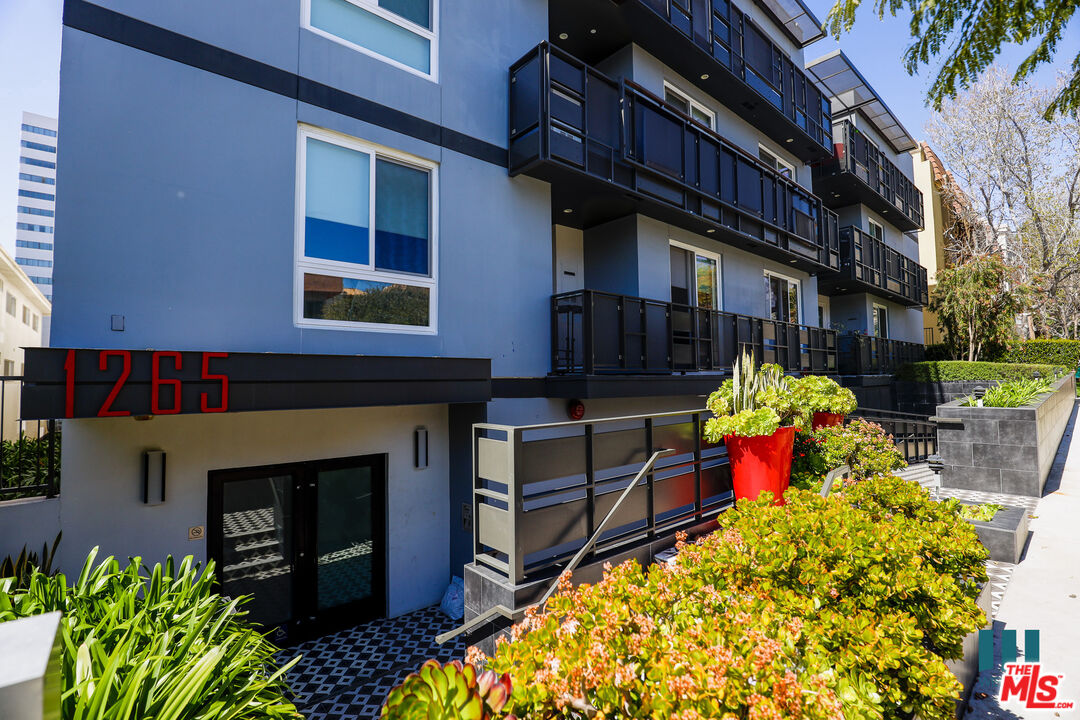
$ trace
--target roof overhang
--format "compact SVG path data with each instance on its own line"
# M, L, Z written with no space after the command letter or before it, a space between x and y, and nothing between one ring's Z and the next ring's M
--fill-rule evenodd
M771 17L786 33L798 47L803 48L825 37L821 22L807 6L800 0L755 0L756 4L763 8Z
M486 402L491 399L490 359L468 358L364 356L107 349L26 348L24 381L21 396L22 420L106 417L138 417L155 415L340 408L353 407Z
M867 118L874 128L897 153L909 152L917 147L917 143L882 99L844 53L838 49L806 64L805 68L831 96L832 114L834 120L859 112Z

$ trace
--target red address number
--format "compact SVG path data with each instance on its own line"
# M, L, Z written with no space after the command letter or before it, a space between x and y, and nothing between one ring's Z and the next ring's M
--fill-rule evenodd
M174 351L161 351L152 353L151 402L151 415L181 413L181 380L174 378L162 378L161 373L163 360L170 360L174 371L182 370L182 353ZM115 399L128 380L131 372L131 350L101 350L98 359L98 371L107 371L112 358L119 359L121 370L120 375L97 413L98 417L131 416L131 411L112 409ZM221 405L212 407L208 401L208 393L200 393L200 413L227 412L229 380L227 375L209 373L209 361L214 358L228 358L228 352L203 352L201 356L201 379L221 382ZM65 375L65 417L74 418L75 392L75 349L70 349L67 353L64 365ZM173 407L161 407L161 387L171 387L173 391Z

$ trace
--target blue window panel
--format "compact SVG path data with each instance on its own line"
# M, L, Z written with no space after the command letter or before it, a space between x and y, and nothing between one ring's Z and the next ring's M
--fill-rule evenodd
M55 169L56 167L55 162L48 161L27 157L20 157L20 161L24 164L41 167Z
M22 240L16 240L16 247L21 247L31 249L49 250L49 251L53 250L53 244L47 243Z
M20 213L43 216L46 217L54 217L54 212L50 210L23 206L17 206L17 211Z
M23 140L20 145L25 148L34 149L47 152L56 152L56 147L54 146Z
M16 225L17 229L47 233L52 235L54 228L50 226L39 225L26 223L17 222Z
M57 137L57 132L50 129L23 123L21 127L25 131L43 135L50 137Z
M431 0L379 0L379 6L396 14L424 28L431 29L430 8Z
M22 197L26 197L45 200L55 200L55 195L49 193L45 193L34 191L20 189L17 194Z
M431 49L429 40L388 20L355 5L347 0L311 0L311 25L359 46L427 74L431 73Z
M305 224L304 253L306 257L360 264L370 264L369 218L370 214L370 156L365 153L315 139L309 138L307 142L305 200Z
M25 173L19 172L19 179L51 185L55 185L55 179L47 177Z
M430 197L430 177L429 172L379 159L376 163L375 263L376 269L430 275L430 221L429 217Z

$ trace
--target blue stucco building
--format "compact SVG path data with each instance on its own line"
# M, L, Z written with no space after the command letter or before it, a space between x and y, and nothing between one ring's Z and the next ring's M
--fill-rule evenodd
M220 563L225 591L255 595L255 617L290 635L432 605L473 554L473 422L519 424L566 420L568 401L579 401L587 418L699 409L743 346L793 372L836 373L869 388L920 351L926 282L910 232L922 225L922 198L911 182L910 138L863 76L840 53L809 61L807 47L821 35L810 12L767 0L338 0L138 2L134 0L66 0L62 50L53 347L27 364L30 401L41 416L64 417L64 486L59 512L65 569L75 568L93 544L117 555L191 554ZM147 452L167 456L163 493L148 490Z

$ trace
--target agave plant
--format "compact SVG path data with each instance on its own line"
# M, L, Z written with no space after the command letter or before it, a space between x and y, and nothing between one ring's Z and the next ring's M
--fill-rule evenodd
M500 677L490 670L479 673L473 665L454 661L442 666L437 660L427 660L418 672L410 674L401 685L391 690L382 709L381 718L388 720L484 720L503 717L513 720L513 715L504 716L500 714L511 696L511 683L508 673Z
M734 364L732 378L724 381L720 388L709 396L707 405L715 416L706 422L705 436L710 442L717 442L727 435L749 436L770 435L780 426L786 424L803 425L807 418L807 410L795 402L792 382L778 364L763 364L758 368L753 357L745 348Z
M58 545L63 532L57 534L51 546L43 544L41 554L31 551L25 545L17 557L7 556L0 563L0 578L14 578L14 588L25 588L35 570L47 576L54 575L53 565Z

